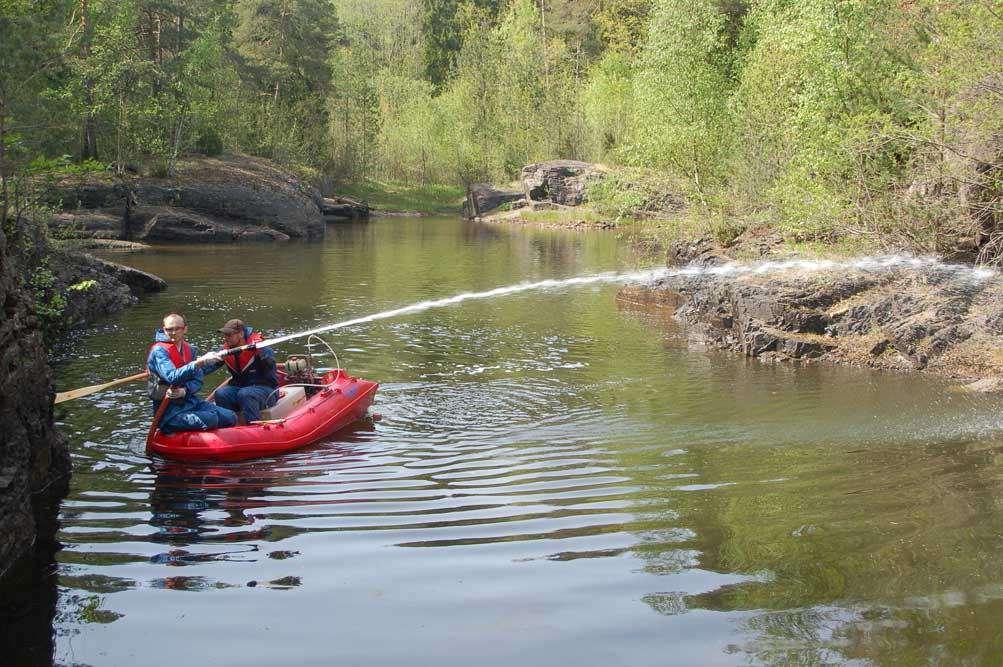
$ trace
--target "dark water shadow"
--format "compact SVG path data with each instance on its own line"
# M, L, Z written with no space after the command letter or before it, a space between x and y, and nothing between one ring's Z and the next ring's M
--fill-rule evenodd
M0 583L0 654L3 664L30 667L52 665L54 652L53 622L58 598L58 577L55 557L61 546L55 538L58 526L59 497L39 496L32 501L37 527L37 539L31 552L17 561Z

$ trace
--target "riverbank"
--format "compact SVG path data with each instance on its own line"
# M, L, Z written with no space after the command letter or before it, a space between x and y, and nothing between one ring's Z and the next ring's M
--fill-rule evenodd
M836 260L811 260L786 255L778 238L749 237L726 249L708 239L676 243L667 254L669 267L687 267L687 271L677 271L647 287L623 289L618 296L623 301L661 308L685 325L690 343L727 349L764 362L829 363L898 371L918 371L958 380L964 391L1003 392L1003 284L997 271L906 256L890 256ZM759 260L737 262L738 255L748 256L758 251Z
M503 184L480 183L469 186L463 205L463 216L473 221L490 224L513 224L555 229L614 231L619 237L643 254L654 257L663 254L672 242L687 238L697 238L705 234L724 240L731 240L737 233L734 225L700 219L683 195L684 185L663 173L648 169L631 168L570 160L551 160L524 166L516 180Z
M667 309L677 321L687 324L687 334L692 343L724 348L768 362L823 362L880 369L921 371L957 379L973 391L1003 391L1003 289L996 273L962 264L950 266L931 261L898 261L862 262L853 260L884 249L872 239L854 238L810 245L794 244L771 226L696 216L682 197L669 194L670 184L599 165L563 160L524 166L520 180L501 188L486 183L471 187L465 205L466 216L478 222L615 230L647 255L664 257L668 267L696 267L695 271L678 273L647 288L622 290L620 300ZM616 218L601 213L605 209L633 213ZM699 269L720 269L730 264L735 270L715 272ZM812 265L809 255L818 255L819 263ZM780 261L771 269L763 263Z
M443 185L409 185L395 182L364 179L359 181L338 183L333 186L339 193L366 202L370 207L372 216L399 216L447 215L456 214L462 207L463 189L457 186Z

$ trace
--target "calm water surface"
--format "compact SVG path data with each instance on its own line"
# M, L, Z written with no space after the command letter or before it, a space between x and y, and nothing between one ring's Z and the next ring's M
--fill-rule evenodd
M853 662L858 663L997 662L1003 659L1002 423L998 402L959 395L928 379L847 369L763 365L726 354L692 349L665 318L616 301L615 285L519 294L364 325L325 336L350 372L381 382L375 408L385 419L286 456L236 464L184 465L147 457L142 448L150 413L142 385L135 385L60 406L56 417L71 440L75 477L60 514L54 658L65 665L291 664L314 665L629 665ZM167 278L171 289L84 333L57 366L60 390L121 376L141 367L147 343L163 312L177 308L189 316L190 337L204 349L222 322L236 315L271 334L288 333L421 301L520 282L636 267L612 236L471 225L450 219L403 219L332 228L323 244L164 248L124 260ZM292 342L277 351L280 357L303 350Z

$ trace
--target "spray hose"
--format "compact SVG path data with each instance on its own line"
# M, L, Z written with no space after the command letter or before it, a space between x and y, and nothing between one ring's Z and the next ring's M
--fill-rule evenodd
M469 292L441 299L425 301L411 305L300 332L277 337L222 351L225 354L239 354L241 351L274 346L287 341L327 332L351 326L457 304L470 300L478 300L541 289L580 285L631 282L646 282L665 275L668 271L664 267L628 273L605 273L566 279L551 279L529 283L521 283L480 292Z

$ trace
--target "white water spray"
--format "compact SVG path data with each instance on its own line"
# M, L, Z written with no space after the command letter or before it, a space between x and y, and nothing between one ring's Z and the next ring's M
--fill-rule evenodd
M713 267L686 267L670 272L674 275L704 275L727 276L754 275L792 273L818 273L844 271L853 271L867 273L885 273L902 270L922 271L946 273L976 283L986 282L997 276L997 271L987 268L945 263L934 257L917 257L906 255L886 255L844 260L830 260L820 259L814 260L800 259L756 262L746 264L735 262Z
M534 282L521 283L480 292L468 292L441 299L424 301L406 306L266 340L256 344L257 347L271 346L296 339L328 332L347 327L457 304L467 301L480 300L531 291L554 289L582 285L609 284L650 283L658 279L674 277L713 276L727 277L732 276L800 273L847 272L884 273L901 270L946 272L974 284L984 283L998 276L995 270L943 263L935 258L900 255L888 255L841 261L831 260L791 260L748 263L732 263L709 267L690 266L679 268L658 268L622 273L610 272L566 279L551 279ZM252 347L252 345L231 349L230 354Z
M412 314L435 308L453 305L472 300L479 300L536 290L543 290L571 286L610 283L646 283L671 274L667 267L627 273L605 273L566 279L551 279L529 283L522 283L480 292L469 292L442 299L424 301L410 305L301 332L278 337L257 343L258 347L269 346L306 336L319 334L351 326L408 314ZM233 353L245 348L234 348Z

